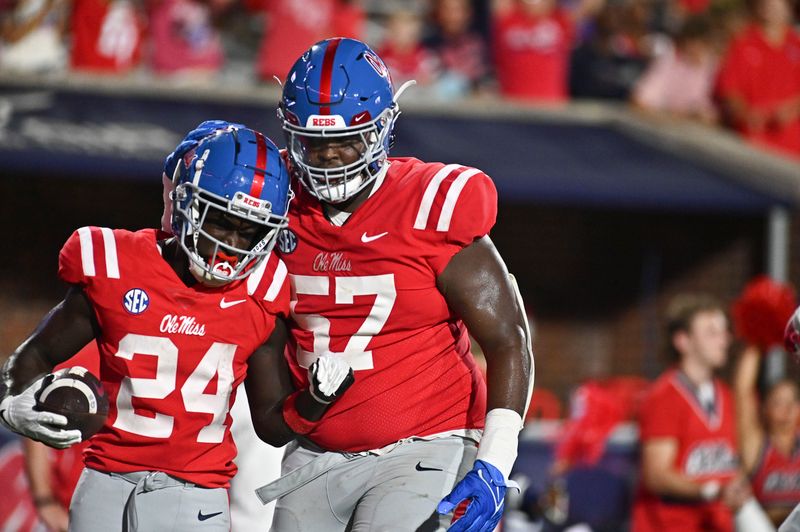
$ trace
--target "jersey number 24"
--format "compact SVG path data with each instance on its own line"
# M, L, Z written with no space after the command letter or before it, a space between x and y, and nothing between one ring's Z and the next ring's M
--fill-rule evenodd
M121 339L116 356L128 360L133 360L135 354L157 356L156 376L152 378L125 377L121 383L116 402L117 417L112 426L131 433L154 438L168 438L172 435L174 417L157 411L152 418L135 413L132 398L164 399L175 390L177 382L178 348L169 338L129 333ZM212 422L201 429L197 437L197 443L222 443L225 433L225 421L229 407L229 399L234 378L232 365L237 345L214 342L181 388L181 396L186 412L213 414ZM215 393L205 393L206 388L216 374L218 378Z

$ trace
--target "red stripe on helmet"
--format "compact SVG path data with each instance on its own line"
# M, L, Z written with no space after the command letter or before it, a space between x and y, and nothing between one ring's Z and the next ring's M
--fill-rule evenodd
M330 109L329 104L331 100L332 86L332 78L334 59L341 38L336 38L329 40L324 56L320 81L320 114L325 115L330 115Z
M249 194L254 197L258 198L261 195L264 185L265 172L267 159L267 152L266 139L261 133L255 132L257 148L256 162L254 170L253 181Z

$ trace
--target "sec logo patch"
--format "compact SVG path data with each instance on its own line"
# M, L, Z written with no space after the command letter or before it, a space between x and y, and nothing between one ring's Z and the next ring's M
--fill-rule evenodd
M278 237L276 244L281 254L291 254L296 250L298 243L298 236L290 229L286 228L281 231Z
M123 301L123 305L126 311L132 314L142 314L149 306L149 296L144 290L137 288L133 288L124 295Z

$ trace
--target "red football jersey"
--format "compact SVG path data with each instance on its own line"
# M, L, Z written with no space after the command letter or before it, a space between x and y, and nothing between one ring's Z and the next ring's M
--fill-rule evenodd
M779 507L785 507L792 508L800 502L800 437L797 437L791 456L784 455L767 442L758 466L751 478L751 483L754 494L764 508Z
M292 291L292 337L288 357L297 387L307 386L306 368L321 354L345 356L355 371L355 383L331 408L309 437L322 448L354 452L378 448L414 435L423 436L449 431L482 428L486 405L485 383L470 352L470 343L464 324L451 313L435 282L454 254L489 232L495 221L497 197L491 180L476 168L423 162L410 158L392 158L385 176L370 198L339 228L324 217L321 204L300 187L290 210L290 232L280 244L282 257L289 269Z
M288 314L289 293L285 265L273 254L247 278L214 289L199 284L188 288L161 256L157 241L169 235L152 230L133 232L86 226L74 232L63 248L59 258L59 275L64 281L81 286L93 306L99 324L100 378L110 399L109 417L104 427L92 438L84 460L89 467L108 472L158 470L205 487L226 487L236 470L233 460L237 453L229 429L231 421L229 410L235 398L235 388L244 380L249 355L271 335L277 314Z
M710 415L704 410L687 380L678 370L670 370L660 377L652 386L640 409L640 439L643 444L654 438L671 438L678 442L678 451L674 465L677 470L696 481L718 480L724 482L730 480L739 472L733 400L729 389L719 380L714 380L715 396L715 411ZM661 532L665 530L700 531L733 531L732 513L719 501L710 502L677 500L660 497L641 486L634 505L632 530L639 532L646 531Z

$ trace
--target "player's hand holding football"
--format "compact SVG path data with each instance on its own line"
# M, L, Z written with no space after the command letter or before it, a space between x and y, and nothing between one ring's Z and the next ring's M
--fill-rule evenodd
M353 369L344 358L333 356L321 356L314 361L308 369L309 391L315 400L323 404L329 404L338 399L354 382L354 376Z
M53 379L52 373L37 380L18 395L14 396L8 396L0 402L0 421L11 430L52 447L63 449L81 441L81 432L77 430L65 430L61 428L67 425L68 421L65 416L51 412L35 410L36 394L42 387L46 379Z
M464 500L471 499L464 515L455 522L448 530L452 532L472 531L481 532L491 532L495 529L503 514L505 493L508 487L517 487L515 482L506 480L500 470L491 464L482 460L476 460L473 468L438 505L437 512L441 514L447 514L451 512Z

